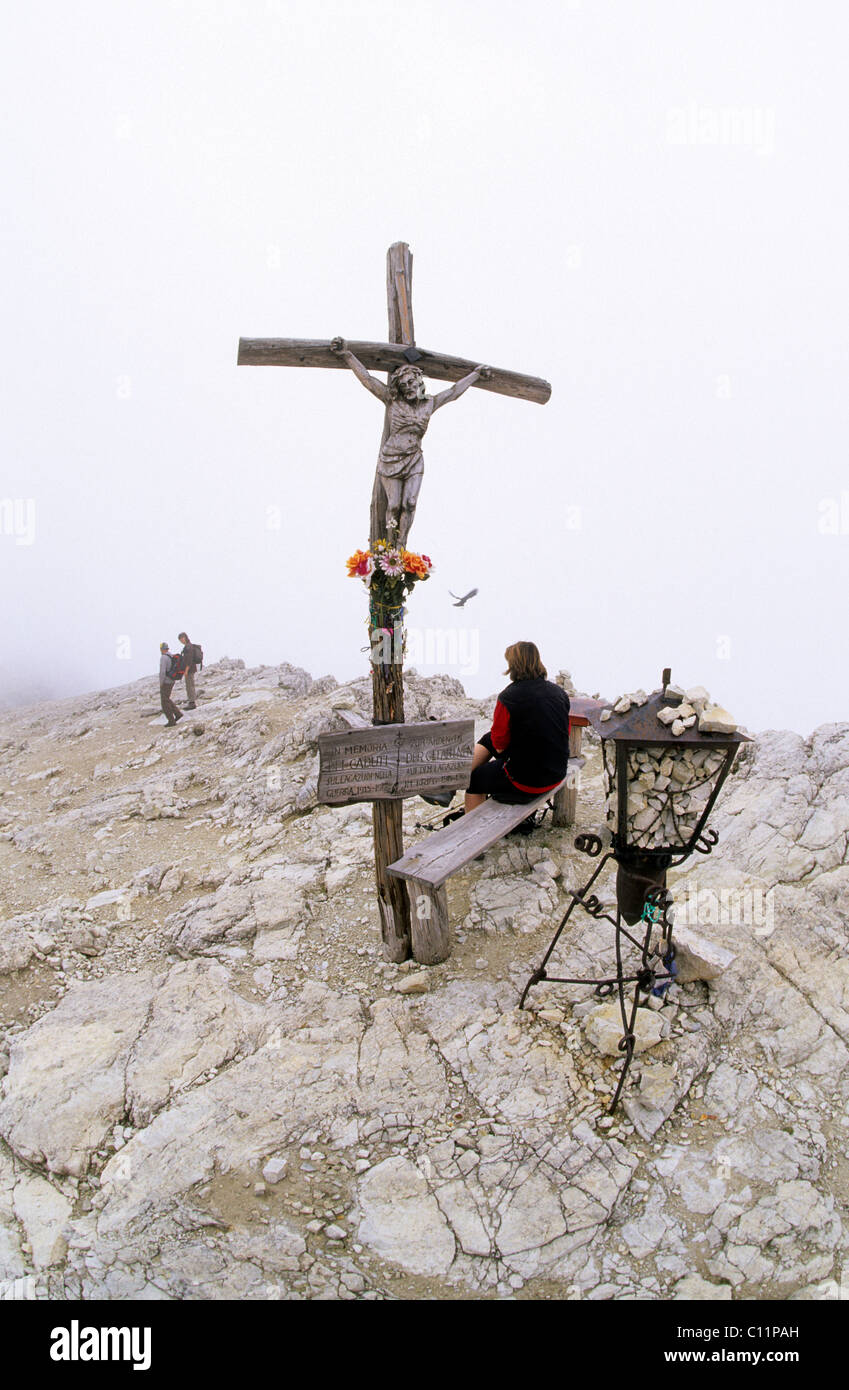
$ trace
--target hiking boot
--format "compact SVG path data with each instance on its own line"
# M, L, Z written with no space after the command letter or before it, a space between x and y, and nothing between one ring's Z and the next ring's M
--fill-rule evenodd
M421 797L425 802L429 804L446 808L452 804L454 793L445 793L432 796L422 795Z
M186 708L189 710L193 710L197 708L196 703L192 702L192 703L187 704Z

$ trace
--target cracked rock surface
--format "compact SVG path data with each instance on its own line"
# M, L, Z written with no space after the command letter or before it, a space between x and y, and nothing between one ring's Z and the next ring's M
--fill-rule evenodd
M50 1298L278 1299L533 1298L745 1299L844 1298L849 1287L849 932L849 725L828 725L807 738L771 731L745 747L711 819L720 845L671 876L687 965L657 1010L639 1010L640 1047L618 1112L607 1113L619 1076L617 1007L585 986L539 982L520 1011L519 997L590 863L574 849L575 833L604 819L599 743L589 736L575 829L541 828L501 842L447 885L456 944L448 962L428 969L383 961L374 892L370 808L316 806L317 735L344 728L343 710L369 715L369 681L340 685L287 664L250 670L228 658L202 672L195 722L164 728L154 681L2 714L0 733L0 1284L26 1278ZM603 978L614 966L610 923L573 913L549 974ZM407 718L489 717L493 702L469 700L455 680L408 675ZM405 844L422 835L432 808L404 802ZM603 906L613 905L612 875L596 885Z

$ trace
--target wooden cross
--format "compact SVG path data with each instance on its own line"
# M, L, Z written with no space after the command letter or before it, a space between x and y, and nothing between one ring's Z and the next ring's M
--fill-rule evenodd
M408 244L394 243L387 254L388 343L349 341L346 346L366 369L391 372L403 364L415 364L428 377L457 383L473 371L478 364L416 347L412 311L412 257ZM403 855L401 799L386 799L373 801L376 880L381 914L384 955L398 963L411 955L410 906L405 882L387 874L387 867ZM308 366L339 369L348 367L330 340L264 339L239 339L238 365ZM396 658L402 643L392 640L390 661L372 660L374 725L404 724L402 665ZM551 386L544 380L490 367L486 377L474 382L476 388L543 404L550 398ZM380 478L376 475L371 504L369 536L371 543L384 535L385 507ZM381 447L389 434L389 412L387 408Z

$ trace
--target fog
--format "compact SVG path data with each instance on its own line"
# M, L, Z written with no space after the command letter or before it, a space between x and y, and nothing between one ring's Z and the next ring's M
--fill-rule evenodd
M425 440L425 478L410 541L437 566L410 601L410 660L420 671L448 670L479 696L500 689L507 643L536 640L551 673L566 666L586 692L653 688L667 664L680 684L702 683L749 728L810 728L847 717L846 595L849 576L847 67L848 18L839 3L549 3L284 0L58 4L10 10L5 27L2 203L4 300L0 569L4 618L0 703L48 698L121 684L157 670L159 643L186 629L211 661L224 654L255 664L289 661L344 680L367 672L364 589L345 575L344 559L365 542L382 410L348 372L235 366L239 336L386 339L385 251L393 240L411 244L416 341L429 349L547 378L554 389L545 407L474 390L436 416ZM448 596L476 586L480 594L459 610Z

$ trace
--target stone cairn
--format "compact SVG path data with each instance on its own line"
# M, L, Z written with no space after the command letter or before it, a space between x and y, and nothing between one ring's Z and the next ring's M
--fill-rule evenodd
M725 751L683 746L679 750L667 744L656 750L645 748L632 750L628 756L627 839L637 849L653 849L668 845L684 845L691 839L712 791L714 780L725 759ZM656 718L676 737L697 724L699 733L732 733L737 731L737 723L727 711L712 703L708 692L701 686L686 691L670 685L665 693L680 702L660 709ZM606 795L607 821L613 834L618 831L618 794L615 762L608 765L605 745L604 787ZM614 714L623 715L647 702L648 696L640 690L622 696L599 717L603 723Z

